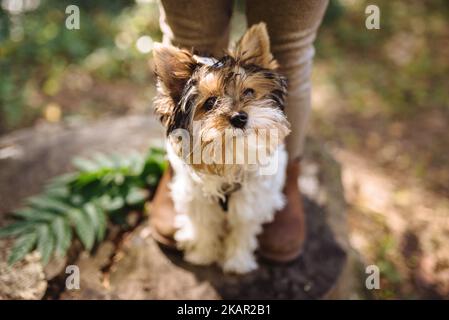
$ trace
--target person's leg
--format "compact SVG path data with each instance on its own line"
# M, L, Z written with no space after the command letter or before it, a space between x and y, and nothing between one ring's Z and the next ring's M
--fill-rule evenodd
M280 70L288 79L288 95L285 110L293 130L287 139L287 148L290 160L301 156L304 148L305 133L310 110L310 104L311 89L310 80L314 51L313 43L329 0L247 0L247 14L248 26L262 21L266 22L271 44L271 50L280 65Z
M287 117L291 124L292 131L286 142L290 161L287 167L287 179L284 191L287 198L287 204L285 208L277 213L273 222L266 225L260 239L260 253L264 256L277 261L289 261L298 256L301 251L305 236L305 219L297 181L300 173L300 167L299 160L303 153L306 129L310 111L311 99L311 89L310 80L314 51L313 42L327 6L329 0L302 0L298 1L288 0L247 0L247 18L249 26L262 21L266 23L270 37L272 51L280 66L280 71L288 78L288 95L285 108Z
M160 7L160 23L163 34L163 43L169 44L188 49L193 49L195 53L208 55L209 54L220 56L228 46L229 30L229 24L232 12L232 0L162 0ZM174 224L174 219L176 215L170 193L169 184L172 178L173 171L169 168L164 174L160 182L153 199L151 211L151 225L153 229L153 236L159 242L171 247L176 246L173 237L176 230Z
M160 13L160 26L163 33L163 40L164 44L172 44L179 47L192 49L198 54L221 56L228 45L230 22L232 11L232 0L161 0Z

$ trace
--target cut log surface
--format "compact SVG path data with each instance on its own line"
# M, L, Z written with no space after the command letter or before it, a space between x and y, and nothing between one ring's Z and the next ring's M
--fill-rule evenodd
M0 299L22 298L95 299L297 299L345 298L353 297L353 272L348 263L350 252L347 235L345 206L338 165L317 141L309 140L307 147L307 153L302 168L303 173L299 182L304 193L308 232L303 254L290 264L279 265L260 260L258 270L244 276L226 275L216 266L204 267L193 266L183 261L181 253L162 248L152 239L147 220L127 234L111 232L107 240L99 245L93 253L82 252L69 262L79 267L81 277L79 290L65 289L65 264L50 263L46 268L30 268L24 273L24 264L37 262L29 257L18 266L6 267L5 240L0 241L0 289ZM71 159L76 156L89 156L95 152L114 153L125 153L133 150L144 151L151 145L162 145L163 134L158 122L150 116L129 116L121 118L105 120L87 125L70 127L57 126L28 129L0 138L0 224L4 224L6 212L18 207L24 198L40 191L47 180L54 176L71 170ZM40 281L30 282L30 286L39 286L37 290L27 288L32 294L24 296L22 287L17 286L17 292L7 291L5 284L22 277L48 281L48 286Z

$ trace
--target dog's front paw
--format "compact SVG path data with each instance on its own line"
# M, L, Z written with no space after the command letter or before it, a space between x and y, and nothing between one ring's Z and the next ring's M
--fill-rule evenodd
M248 273L257 269L258 265L253 255L251 254L243 254L241 255L234 256L226 260L222 264L222 268L224 272L229 273L243 274Z
M217 258L215 253L211 252L203 252L199 250L195 250L193 251L189 251L185 252L184 257L184 259L188 262L196 265L200 265L204 266L209 265L215 262Z

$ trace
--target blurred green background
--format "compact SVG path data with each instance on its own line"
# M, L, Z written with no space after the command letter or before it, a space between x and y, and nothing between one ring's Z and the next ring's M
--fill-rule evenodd
M379 264L383 273L383 290L367 293L367 297L390 298L439 297L449 293L449 204L449 135L447 131L449 123L449 2L444 0L410 1L331 0L328 10L316 43L317 53L313 78L314 85L311 133L325 141L342 164L349 208L349 220L352 244L366 262ZM150 0L98 0L94 1L42 0L1 0L0 19L0 135L22 128L51 123L80 123L102 117L151 111L151 100L155 92L154 79L150 69L152 43L161 39L158 21L158 2ZM381 11L381 30L365 29L365 9L368 4L377 4ZM79 5L81 13L81 30L68 30L65 26L65 8L71 4ZM246 28L242 1L237 1L233 19L233 39L237 38ZM379 198L384 187L382 183L393 184L389 197L379 207L365 197ZM403 251L410 237L418 239L419 248L411 253ZM398 219L405 220L408 224L397 232ZM375 186L367 191L365 185Z

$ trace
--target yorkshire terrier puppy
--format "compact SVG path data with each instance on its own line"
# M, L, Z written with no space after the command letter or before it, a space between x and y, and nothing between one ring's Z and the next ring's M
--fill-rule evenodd
M154 50L155 71L158 81L158 94L155 100L155 109L166 129L167 135L167 155L174 172L170 188L177 216L175 222L176 229L175 238L178 247L184 251L184 258L191 263L202 265L218 263L225 272L246 273L257 268L255 253L258 246L257 236L262 230L262 225L273 220L276 211L282 208L285 202L282 190L284 184L287 157L283 141L290 131L283 109L287 86L285 78L276 71L278 66L270 51L269 39L265 25L261 23L250 28L232 49L219 59L199 57L188 51L165 45L157 45Z

